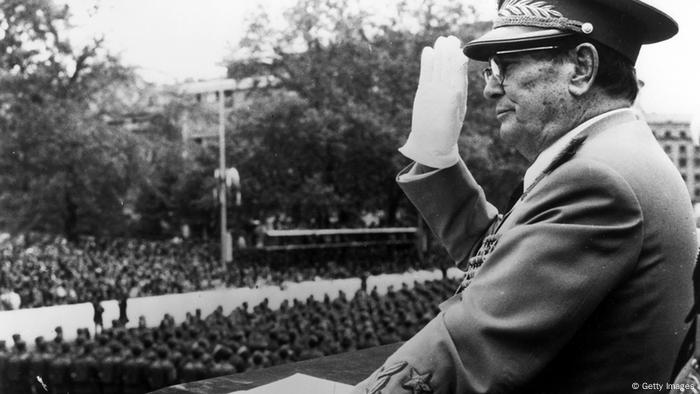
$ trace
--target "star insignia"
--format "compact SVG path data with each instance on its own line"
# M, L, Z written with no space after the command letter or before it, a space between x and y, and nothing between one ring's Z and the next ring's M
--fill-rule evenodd
M426 394L433 393L433 388L428 384L432 376L432 373L420 374L415 368L411 368L410 372L409 379L405 381L402 385L403 388L407 390L411 390L412 394Z

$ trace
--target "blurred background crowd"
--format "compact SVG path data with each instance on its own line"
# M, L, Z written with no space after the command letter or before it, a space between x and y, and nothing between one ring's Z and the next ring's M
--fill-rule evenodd
M412 248L334 249L269 252L253 249L237 251L235 262L222 266L219 260L219 244L198 241L119 239L98 240L86 236L76 243L70 242L61 237L40 236L29 245L22 237L6 242L0 249L0 310L37 307L84 302L90 302L234 287L258 287L311 280L362 277L384 273L399 273L433 266L433 261L421 261Z

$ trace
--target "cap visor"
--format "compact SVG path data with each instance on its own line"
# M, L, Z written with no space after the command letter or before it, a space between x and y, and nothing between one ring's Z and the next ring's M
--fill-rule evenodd
M476 60L485 61L497 52L502 51L524 49L547 45L556 42L561 39L574 35L574 32L567 32L556 29L547 29L525 26L504 26L492 30L480 37L466 44L463 50L465 55Z

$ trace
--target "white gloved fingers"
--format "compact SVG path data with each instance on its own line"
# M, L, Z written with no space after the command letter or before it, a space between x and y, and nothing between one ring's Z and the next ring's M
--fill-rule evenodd
M465 65L469 59L464 54L462 50L460 40L451 35L450 60L450 72L446 75L449 75L453 78L450 82L455 89L460 90L463 88L464 81L467 76L467 70Z
M434 56L434 52L433 48L429 47L424 47L421 54L421 58L419 80L419 87L424 86L428 83L433 80Z
M454 36L447 37L439 37L435 45L437 67L439 71L438 77L449 84L453 82L453 77L465 57L460 48L460 40Z
M461 101L462 104L459 108L459 112L458 116L460 119L464 119L466 115L467 110L468 88L468 59L466 59L460 68L459 78L462 79L455 82L457 84L454 86L458 86L462 89L460 91Z
M450 82L451 86L453 86L456 91L462 92L466 95L468 87L468 60L465 55L461 55L461 57L457 57L451 73L449 74L451 79Z
M462 52L460 48L461 44L460 40L456 37L451 35L446 38L446 44L445 46L448 53L449 62L454 64L456 63L460 63L463 57L465 57Z
M434 47L435 52L434 59L435 64L434 69L435 81L441 81L446 76L445 73L449 69L449 65L451 56L450 50L451 44L450 40L446 37L440 36L436 41Z

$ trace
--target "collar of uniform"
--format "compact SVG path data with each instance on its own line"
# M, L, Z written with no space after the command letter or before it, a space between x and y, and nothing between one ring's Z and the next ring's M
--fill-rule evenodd
M545 170L560 152L578 135L582 132L618 114L630 114L637 118L638 117L634 110L630 108L622 108L603 113L588 120L576 127L561 137L540 153L535 160L526 171L523 180L523 190L527 190L532 184Z

